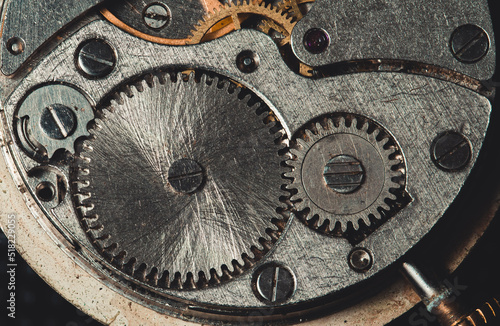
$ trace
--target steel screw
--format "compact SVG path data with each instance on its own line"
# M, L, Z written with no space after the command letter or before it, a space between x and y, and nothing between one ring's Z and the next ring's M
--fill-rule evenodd
M291 298L295 292L296 280L294 274L287 268L275 263L270 263L263 266L256 271L253 277L253 286L256 296L261 300L267 304L279 304L284 302Z
M435 138L431 146L431 157L436 166L445 171L451 172L452 171L458 171L464 169L470 161L472 154L472 149L469 140L462 134L452 131L448 131Z
M153 29L159 29L163 28L169 24L171 17L170 11L168 7L163 4L158 3L154 3L149 5L144 9L143 14L143 18L145 25Z
M181 159L176 161L175 161L169 169L168 174L168 181L175 191L182 193L191 193L195 191L203 184L204 178L203 170L199 164L195 161L190 159Z
M481 27L470 24L459 26L454 32L453 32L450 43L451 50L456 59L465 63L473 63L482 59L487 53L489 49L489 38L486 32Z
M367 249L363 248L354 248L349 255L348 261L350 268L357 272L366 272L371 268L373 263L373 259L370 253Z
M330 44L330 38L328 34L324 29L314 28L309 30L305 33L304 40L304 45L307 51L313 54L318 54L323 52L327 49Z
M95 79L104 77L112 72L116 64L116 57L114 49L106 42L100 39L93 39L85 42L80 45L77 51L76 58L76 65L78 70L86 77L90 79Z
M41 115L40 120L40 126L43 131L50 137L54 139L64 139L71 135L74 131L76 127L77 123L76 117L70 108L63 105L58 104L54 104L44 109Z
M18 55L24 52L25 48L25 43L23 39L18 37L11 37L7 42L6 44L8 52L14 55Z
M351 193L359 188L364 180L365 172L363 167L360 161L353 157L348 155L338 155L329 160L325 166L323 175L326 183L330 188L339 193L344 194Z
M258 55L252 51L248 50L244 50L246 51L243 51L238 55L236 60L237 66L239 70L245 73L251 73L255 71L258 67L260 63L260 60Z

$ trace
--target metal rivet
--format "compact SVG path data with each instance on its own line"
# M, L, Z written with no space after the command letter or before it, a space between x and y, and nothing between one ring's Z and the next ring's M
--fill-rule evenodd
M373 259L370 253L367 249L363 248L354 248L350 253L348 259L348 263L351 269L357 272L366 272L372 267L373 263Z
M159 3L154 3L149 5L144 9L143 14L143 20L146 26L150 28L155 30L163 28L168 25L171 19L171 14L169 9L166 5Z
M470 24L459 26L454 32L453 32L450 43L451 50L456 59L465 63L474 63L482 59L487 53L489 49L489 38L485 30L478 26Z
M255 295L262 301L267 304L279 304L284 302L291 298L295 292L296 282L295 276L290 269L275 263L269 263L259 268L253 275L253 287Z
M237 66L239 70L245 73L251 73L255 71L258 67L260 63L260 60L258 55L252 51L248 50L244 50L246 51L243 51L238 55L236 60Z
M328 187L337 192L343 194L352 193L358 189L364 181L365 173L364 169L360 161L353 157L348 155L338 155L329 160L325 166L323 176Z
M190 159L181 159L174 162L169 169L168 174L168 181L175 191L182 193L191 193L197 190L203 183L204 179L204 175L202 167L195 161Z
M25 48L25 42L22 38L16 37L11 37L7 42L6 44L8 52L14 55L18 55L24 52Z
M69 108L63 105L59 104L54 104L44 109L40 117L40 126L43 131L51 138L56 139L64 139L71 135L76 128L77 122L76 117L73 111Z
M106 42L100 39L92 39L81 44L77 50L76 55L76 65L79 72L89 79L93 79L102 78L110 74L113 70L116 64L116 57L114 49Z
M441 134L435 138L431 146L431 157L436 166L445 171L449 172L462 170L467 166L471 159L472 155L472 149L469 140L463 135L457 132L452 131L448 131L442 134Z
M327 49L330 44L330 38L328 34L325 30L318 28L314 28L309 30L305 33L304 40L304 45L307 51L314 54L318 54L323 52Z
M55 197L56 193L56 189L54 185L52 183L48 182L40 182L36 187L35 193L40 200L46 202L52 201Z

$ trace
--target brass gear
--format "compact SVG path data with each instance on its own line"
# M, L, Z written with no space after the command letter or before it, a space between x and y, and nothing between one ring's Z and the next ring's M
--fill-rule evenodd
M248 0L239 0L227 4L216 9L212 12L206 14L204 18L200 21L193 31L188 44L197 44L223 36L232 31L241 29L241 17L247 18L248 15L255 15L262 16L265 20L273 21L273 28L284 35L283 41L279 42L284 44L289 43L292 30L295 25L297 20L280 9L269 4L267 5L263 2ZM222 25L218 26L216 25L222 22Z

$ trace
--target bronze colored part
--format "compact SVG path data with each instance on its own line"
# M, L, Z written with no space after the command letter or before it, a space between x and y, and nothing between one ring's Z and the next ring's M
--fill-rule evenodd
M208 12L204 18L199 23L192 32L192 36L188 44L196 44L223 36L235 30L241 29L241 23L246 19L252 15L258 15L274 22L280 27L280 32L284 32L285 36L284 43L289 42L291 32L295 24L292 17L288 17L285 13L276 8L266 4L260 0L256 1L239 1L222 6L211 12Z
M169 39L153 36L139 31L126 24L120 20L107 9L101 9L101 13L109 22L128 33L135 36L148 41L160 44L169 45L184 45L188 43L190 39L189 38L183 39Z
M494 326L500 324L500 304L496 298L492 298L483 304L480 308L476 309L471 313L463 318L458 322L451 326L476 326L489 325Z
M442 326L496 326L500 324L500 304L496 298L492 298L484 303L480 307L472 310L466 309L458 302L451 300L443 300L432 312L438 319ZM467 314L463 312L467 310Z

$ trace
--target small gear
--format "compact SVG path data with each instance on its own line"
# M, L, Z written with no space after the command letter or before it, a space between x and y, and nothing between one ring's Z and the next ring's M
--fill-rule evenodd
M294 169L284 176L294 180L288 188L293 194L290 199L293 204L293 209L307 224L315 229L322 229L328 234L339 228L344 234L351 222L355 230L359 229L361 219L365 225L370 225L370 216L380 217L380 209L389 211L391 207L386 200L398 200L393 190L401 190L404 186L404 161L395 141L381 126L366 118L349 116L325 118L309 125L301 130L290 150L293 158L286 162Z
M248 0L237 0L239 1L229 3L207 14L199 23L192 32L192 36L189 42L191 44L197 44L209 40L215 39L235 30L241 29L241 23L240 16L257 15L262 17L266 20L273 22L273 28L284 35L280 43L289 43L292 30L296 23L293 18L285 12L273 7L272 5L257 1ZM215 26L222 22L222 26Z
M284 217L276 212L282 205L277 194L282 191L283 158L277 152L286 147L281 144L285 136L283 129L269 118L273 115L256 96L221 77L210 78L197 72L186 75L176 74L149 78L132 87L127 87L104 113L104 117L96 121L96 128L92 129L92 138L84 142L73 176L78 192L76 202L81 214L82 223L92 241L108 261L140 281L162 288L187 289L199 288L232 278L253 265L272 245L279 237L284 226Z

